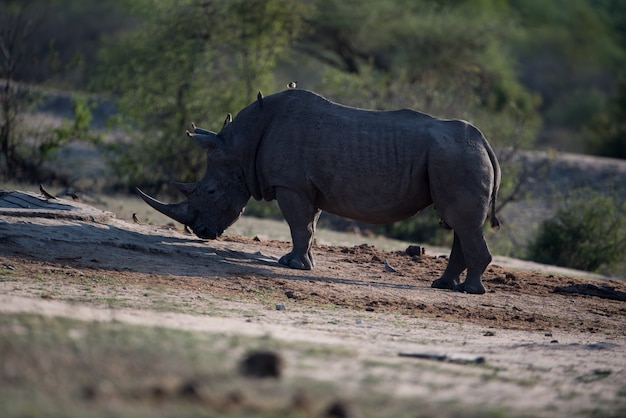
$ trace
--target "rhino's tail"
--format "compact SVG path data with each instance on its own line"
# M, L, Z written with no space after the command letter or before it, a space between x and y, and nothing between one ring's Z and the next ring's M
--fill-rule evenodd
M483 139L494 173L494 182L493 189L491 194L489 215L488 215L490 222L492 228L496 229L500 229L500 222L496 216L496 211L497 195L499 190L501 179L501 172L500 167L495 154L492 148L484 136L483 135Z

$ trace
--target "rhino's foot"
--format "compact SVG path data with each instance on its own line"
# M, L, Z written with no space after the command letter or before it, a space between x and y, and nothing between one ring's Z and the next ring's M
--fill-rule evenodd
M303 270L311 270L313 266L312 260L306 256L299 256L292 253L288 253L279 259L278 263L291 268Z
M456 289L454 288L459 285L459 279L455 279L447 278L441 277L443 278L436 279L431 285L432 288L445 289L452 290Z
M465 282L459 284L455 286L453 290L457 292L463 292L471 294L482 294L486 293L486 290L484 286L480 282L477 284L468 284L466 280Z

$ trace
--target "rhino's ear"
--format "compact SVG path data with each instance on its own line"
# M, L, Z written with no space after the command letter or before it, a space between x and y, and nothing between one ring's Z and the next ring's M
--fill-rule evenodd
M260 90L257 95L257 100L261 109L263 109L263 96Z
M205 133L191 133L190 131L186 131L187 135L195 141L201 148L206 149L213 149L218 147L220 141L217 139L217 135L215 133L208 131L204 131Z
M227 113L227 115L224 121L223 128L225 127L232 122L232 115L231 113Z

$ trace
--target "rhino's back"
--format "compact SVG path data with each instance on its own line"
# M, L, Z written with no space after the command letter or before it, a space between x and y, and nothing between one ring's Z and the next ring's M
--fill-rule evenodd
M267 129L259 153L257 170L266 195L271 195L274 187L283 186L315 194L316 205L322 209L339 215L374 223L388 223L411 216L432 203L429 183L428 164L429 152L436 141L454 141L458 130L458 122L443 121L428 115L410 110L382 111L363 110L335 104L320 97L305 97L301 99L289 101Z

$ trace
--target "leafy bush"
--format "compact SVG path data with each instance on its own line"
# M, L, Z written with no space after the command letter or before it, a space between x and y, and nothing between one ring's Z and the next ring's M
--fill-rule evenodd
M626 255L626 218L623 214L626 204L620 205L617 199L609 196L592 193L590 195L578 197L557 212L554 217L543 222L534 240L529 247L529 258L534 261L589 271L596 271L607 270L609 266L622 260Z
M451 246L453 238L451 231L443 228L439 225L439 214L431 207L416 215L407 219L390 224L380 225L373 230L377 233L391 238L418 243L427 243L432 245L445 246Z
M597 113L587 128L588 137L586 145L587 151L592 154L616 158L626 158L626 70L623 70L622 78L617 95L610 102L605 111Z
M270 202L262 201L257 201L251 198L245 209L245 216L251 216L261 218L276 219L280 220L284 218L283 217L279 207L275 200Z
M73 118L65 120L56 126L31 116L25 109L32 110L41 98L26 92L20 97L8 98L15 101L16 106L23 106L25 111L14 112L9 116L6 112L0 119L0 124L3 128L0 137L0 178L8 180L38 183L45 182L58 182L67 186L72 180L72 175L49 167L48 163L53 162L58 151L71 142L78 141L95 144L99 143L101 139L99 135L90 130L90 122L92 118L92 105L85 96L76 96L72 97L72 108Z
M130 137L126 142L108 144L106 155L115 175L116 186L131 188L139 186L152 193L171 189L166 185L172 180L194 182L206 167L206 154L183 135L193 120L205 128L215 130L220 127L226 113L237 111L256 99L257 90L270 91L273 71L279 57L299 31L301 5L294 0L260 0L167 2L153 0L129 1L129 13L138 17L139 23L133 30L115 33L104 39L98 54L100 64L93 80L93 89L106 92L114 98L120 114L114 121L118 127L127 129Z

